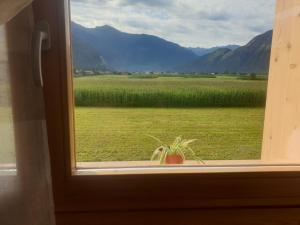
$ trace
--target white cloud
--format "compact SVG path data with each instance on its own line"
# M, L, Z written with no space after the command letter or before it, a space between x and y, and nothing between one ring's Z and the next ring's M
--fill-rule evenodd
M174 4L175 1L173 0L120 0L120 5L127 6L141 5L155 7L168 7Z
M88 27L101 26L107 24L125 32L134 33L145 33L159 36L163 38L180 44L184 46L200 46L205 47L229 44L245 44L253 37L272 28L275 9L275 0L71 0L72 12L72 20Z

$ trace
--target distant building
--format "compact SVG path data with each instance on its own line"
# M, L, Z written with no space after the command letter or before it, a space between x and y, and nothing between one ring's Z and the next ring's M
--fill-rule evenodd
M83 74L86 75L94 75L95 74L94 71L88 70L83 71Z

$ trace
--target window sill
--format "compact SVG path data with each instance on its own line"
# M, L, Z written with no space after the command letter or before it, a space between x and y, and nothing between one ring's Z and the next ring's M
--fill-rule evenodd
M260 160L217 160L205 161L205 165L201 164L196 161L192 161L187 161L182 165L165 165L161 166L158 161L134 161L112 162L78 162L77 166L75 171L73 171L73 175L107 175L150 174L173 174L196 173L230 173L253 172L285 172L300 171L300 164L292 164L289 162L272 163L267 163Z
M14 163L10 163L8 164L0 164L0 177L3 176L13 176L17 175L17 171L16 164Z
M299 185L300 181L300 165L284 165L264 164L259 160L244 160L240 161L206 161L206 166L199 166L193 160L179 167L173 165L161 167L157 162L144 161L136 162L83 162L77 163L77 169L73 171L72 176L66 178L65 182L57 199L57 212L99 210L149 210L172 209L227 207L242 207L291 206L300 205Z

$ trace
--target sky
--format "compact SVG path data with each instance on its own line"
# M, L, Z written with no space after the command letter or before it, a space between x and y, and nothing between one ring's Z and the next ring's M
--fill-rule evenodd
M275 12L275 0L71 0L71 14L72 20L86 27L94 28L98 26L109 25L124 32L130 33L155 35L178 44L185 47L211 47L232 44L244 45L254 37L271 29L272 30Z

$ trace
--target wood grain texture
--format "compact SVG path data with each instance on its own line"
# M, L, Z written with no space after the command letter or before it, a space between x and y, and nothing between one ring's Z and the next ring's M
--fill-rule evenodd
M237 209L193 210L178 210L170 211L124 212L102 213L88 213L66 214L57 214L57 225L136 225L203 225L279 225L300 225L300 208L278 208L276 209Z
M275 27L274 29L268 89L268 94L266 111L264 137L262 156L262 160L266 162L274 162L287 161L295 163L300 163L300 74L300 0L278 0L277 5Z
M51 39L51 49L43 54L42 60L42 64L44 84L44 93L47 123L48 136L51 160L53 180L53 186L55 202L59 201L67 191L65 187L67 180L71 177L72 171L75 167L75 160L72 151L74 150L73 141L74 134L73 123L73 106L72 77L71 70L70 37L68 30L69 15L68 10L69 0L35 0L33 4L35 22L42 21L47 21L50 27Z

